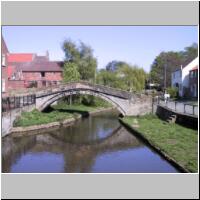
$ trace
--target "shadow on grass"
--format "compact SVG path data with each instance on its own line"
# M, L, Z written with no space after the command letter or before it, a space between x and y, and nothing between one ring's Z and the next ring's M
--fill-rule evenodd
M49 108L46 108L43 112L49 113L53 111L64 112L62 113L66 112L71 114L75 114L75 113L79 114L83 117L88 117L89 116L89 112L87 111L83 111L75 109L56 109L52 107L47 107Z

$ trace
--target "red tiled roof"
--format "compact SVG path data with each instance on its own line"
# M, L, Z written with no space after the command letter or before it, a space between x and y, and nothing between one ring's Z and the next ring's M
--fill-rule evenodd
M12 53L8 55L8 62L30 62L32 61L35 54L31 53Z
M34 62L25 62L21 63L13 62L8 64L15 66L16 66L16 70L18 71L29 72L62 72L62 70L63 62L53 61L46 61L36 62L32 61Z

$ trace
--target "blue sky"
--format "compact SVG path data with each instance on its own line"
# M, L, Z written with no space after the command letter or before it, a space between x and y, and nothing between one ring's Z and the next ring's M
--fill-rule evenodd
M131 64L136 64L143 68L148 72L155 57L162 51L179 51L195 42L198 43L198 26L4 26L2 29L2 33L10 52L17 53L36 53L39 55L44 55L47 49L49 51L50 59L53 60L61 60L64 58L64 54L61 48L62 43L64 39L69 38L78 43L80 40L92 47L94 51L94 55L98 60L98 68L103 68L109 62L113 60L119 60L127 62Z

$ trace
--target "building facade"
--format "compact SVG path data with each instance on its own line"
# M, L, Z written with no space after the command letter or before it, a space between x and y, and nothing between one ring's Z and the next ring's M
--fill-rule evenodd
M189 82L190 92L190 96L196 98L198 97L198 66L194 67L191 71L190 69L189 76Z
M2 92L5 93L7 92L8 84L8 64L7 57L9 53L8 49L4 40L2 36L2 59L1 57L2 65L2 81L1 79L2 83Z
M183 67L181 65L180 69L175 70L177 71L172 72L171 79L171 85L172 87L176 87L178 88L179 96L182 97L192 97L193 91L191 94L191 88L190 84L193 84L195 81L191 79L190 81L191 74L194 68L198 70L198 68L199 58L197 57L187 65ZM197 87L198 89L198 83L196 83L195 90L195 92ZM197 80L196 78L195 80ZM195 95L197 95L196 93Z
M62 80L63 62L59 61L50 61L48 51L45 56L39 56L34 53L10 53L7 48L6 44L3 39L2 50L2 91L5 92L20 89L35 87L40 88L59 84Z

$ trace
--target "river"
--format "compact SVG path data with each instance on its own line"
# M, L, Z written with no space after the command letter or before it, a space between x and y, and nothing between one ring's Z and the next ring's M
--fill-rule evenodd
M67 127L63 127L56 130L48 130L44 133L18 137L10 135L2 139L2 172L5 173L180 173L177 169L172 166L169 162L164 159L131 133L118 122L118 113L114 111L103 113L76 121L74 124Z

